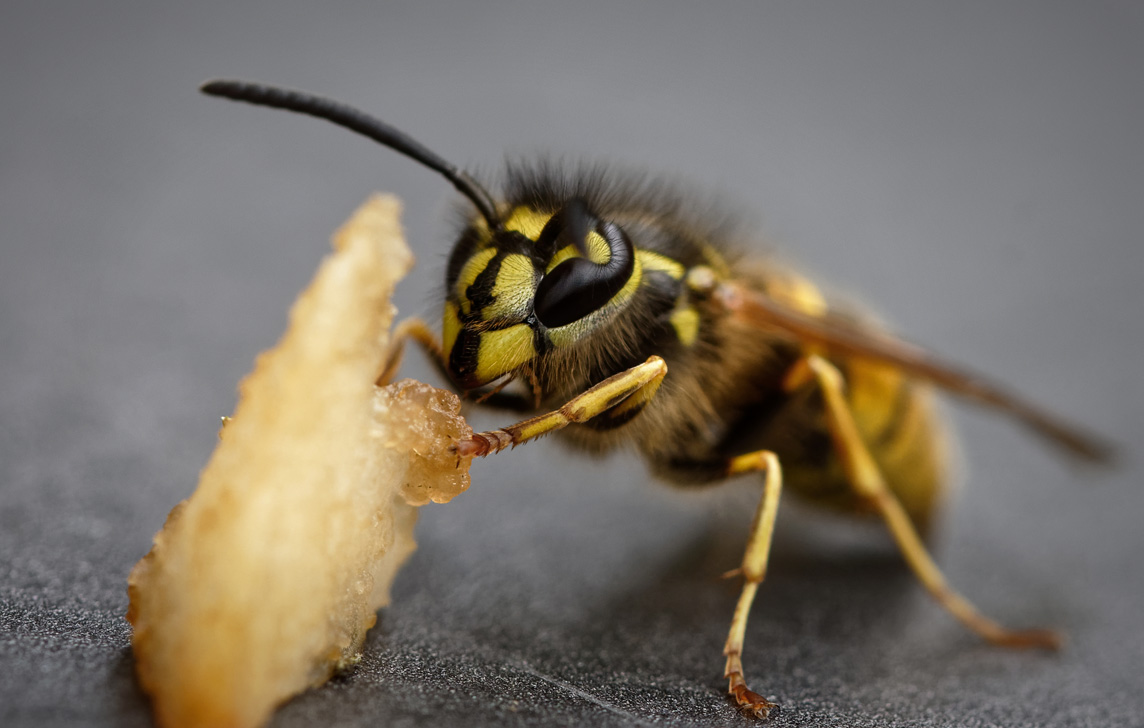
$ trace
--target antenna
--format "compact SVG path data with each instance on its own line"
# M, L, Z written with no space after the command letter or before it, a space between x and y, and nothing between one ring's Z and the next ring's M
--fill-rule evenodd
M214 80L204 84L199 88L203 93L258 105L298 112L326 120L372 139L440 173L472 202L493 231L501 230L502 224L496 213L496 206L490 194L466 172L451 164L410 136L390 125L357 109L337 101L300 91L235 80Z

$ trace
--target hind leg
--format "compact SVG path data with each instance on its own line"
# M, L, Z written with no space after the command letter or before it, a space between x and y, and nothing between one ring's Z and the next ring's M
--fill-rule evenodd
M820 356L809 356L798 363L788 376L786 384L789 390L812 383L820 388L823 394L832 439L849 481L856 493L882 517L907 563L930 594L966 627L991 643L1009 647L1033 647L1054 649L1059 647L1061 639L1057 632L1045 629L1010 630L984 615L949 584L931 556L904 508L888 487L860 434L845 399L842 376L834 366Z

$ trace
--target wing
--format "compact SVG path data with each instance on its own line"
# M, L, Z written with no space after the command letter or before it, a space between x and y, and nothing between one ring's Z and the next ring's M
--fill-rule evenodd
M1011 415L1038 434L1075 457L1094 462L1106 462L1112 459L1113 448L1100 438L1064 421L974 372L944 362L924 349L883 332L859 330L852 323L828 315L824 317L811 316L783 305L760 293L733 282L722 282L713 291L713 298L732 315L800 342L819 346L827 352L845 358L863 358L885 363L919 379L925 380L955 394Z

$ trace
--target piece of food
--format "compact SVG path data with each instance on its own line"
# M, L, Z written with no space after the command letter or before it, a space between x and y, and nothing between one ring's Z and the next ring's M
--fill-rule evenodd
M240 384L240 400L192 496L172 510L150 553L133 568L128 586L137 672L162 726L257 726L266 720L276 705L356 661L367 630L373 625L399 566L413 550L414 503L445 501L468 487L468 462L449 451L449 443L470 434L454 394L409 380L381 388L373 386L385 360L394 309L389 300L396 282L413 264L399 224L400 204L393 198L375 197L361 208L334 238L335 253L327 258L291 311L289 329L275 348L259 356L254 371Z

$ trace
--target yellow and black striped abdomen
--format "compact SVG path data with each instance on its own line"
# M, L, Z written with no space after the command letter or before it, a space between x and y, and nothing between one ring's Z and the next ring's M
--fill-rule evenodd
M920 528L924 530L945 488L949 473L949 433L930 386L907 376L893 366L860 358L842 359L831 357L845 378L845 395L863 440L878 464L888 485ZM808 500L846 511L861 508L830 443L820 394L805 394L790 401L769 429L768 442L784 459L784 469L790 489ZM811 316L838 315L812 282L790 271L774 268L764 272L761 283L768 296ZM878 329L872 319L847 313L857 327ZM803 353L824 353L806 349Z
M847 398L862 436L889 486L920 529L926 528L946 486L949 473L949 433L930 386L904 376L895 368L863 360L855 360L846 363Z

